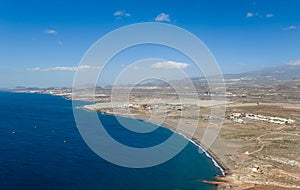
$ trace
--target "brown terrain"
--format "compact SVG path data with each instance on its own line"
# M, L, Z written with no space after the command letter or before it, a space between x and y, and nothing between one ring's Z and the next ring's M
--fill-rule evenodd
M218 137L212 146L208 150L211 155L223 166L226 171L226 176L223 178L216 178L216 182L208 182L206 183L219 184L219 189L296 189L300 189L300 157L299 153L300 135L299 121L300 115L300 107L296 108L287 108L280 106L274 106L267 104L263 104L257 105L256 103L246 105L235 103L227 107L226 115L228 116L234 112L244 112L265 115L291 118L296 121L292 124L272 124L268 122L245 119L244 123L238 123L233 121L227 117L224 122ZM198 128L192 138L196 142L200 143L202 137L207 126L207 121L205 117L199 123ZM180 115L175 116L174 112L170 112L162 125L176 130L175 126ZM150 116L150 111L131 109L132 115L125 115L141 119L148 120ZM109 109L102 109L103 112L124 115L120 109L118 113ZM208 107L202 107L203 114L206 115L210 111ZM188 123L194 118L184 118L184 123Z

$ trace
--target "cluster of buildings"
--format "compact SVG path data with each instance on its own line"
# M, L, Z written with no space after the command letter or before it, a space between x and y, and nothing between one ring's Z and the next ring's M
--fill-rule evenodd
M143 103L131 104L133 103L130 103L126 104L119 104L118 107L121 108L128 108L144 110L151 110L159 108L166 108L178 111L182 111L183 110L183 106L179 104L178 105L174 104L155 104Z
M280 124L290 124L294 122L294 120L290 119L283 118L277 117L273 117L260 115L244 113L233 113L230 115L230 119L235 122L240 123L245 123L244 120L245 118L253 120L263 121L271 123Z
M151 110L158 107L158 105L146 104L135 104L129 103L127 104L122 104L117 106L120 108L127 108L138 109Z

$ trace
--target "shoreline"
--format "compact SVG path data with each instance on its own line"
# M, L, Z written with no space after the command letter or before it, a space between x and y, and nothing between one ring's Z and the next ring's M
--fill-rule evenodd
M165 125L161 125L150 121L144 120L146 119L140 116L143 116L140 114L135 115L140 117L134 118L132 119L139 119L145 122L151 123L160 127L162 127L174 133L178 134L192 143L197 147L213 162L214 166L218 168L222 174L222 176L216 175L214 180L212 181L202 180L198 182L214 185L219 185L223 182L219 182L216 178L220 177L222 178L226 178L228 172L226 171L230 170L230 168L226 166L220 158L209 148L205 149L204 147L199 141L196 137L189 137L183 133L179 131L177 131L171 127L170 127L166 125L171 125L171 123L166 123ZM78 107L78 108L93 112L97 112L103 114L119 116L124 117L131 118L130 115L118 114L108 112L89 109L85 107L86 105L93 104L94 102L86 100L74 99L71 97L70 98L63 95L59 95L47 93L36 93L39 94L43 94L47 95L60 97L68 101L83 101L87 103L83 105ZM31 92L17 92L20 93L33 93ZM10 92L16 92L14 91L7 91ZM73 108L73 104L72 102L72 106Z
M221 159L214 154L213 151L208 148L205 150L204 146L202 145L201 144L197 138L193 137L191 138L186 135L183 133L165 125L161 125L153 122L147 121L145 119L141 118L132 118L134 119L138 119L143 121L144 122L152 123L153 124L171 131L172 132L177 134L188 140L191 143L201 150L201 153L203 153L213 162L214 166L218 168L222 174L222 176L216 175L218 177L226 177L226 174L229 169L224 163L222 163ZM97 112L103 114L109 115L118 116L129 118L131 118L130 115L126 115L110 113L109 112L97 111L89 109L83 106L81 106L81 108L88 111Z
M114 108L108 104L109 100L100 98L96 100L90 91L82 91L75 97L71 90L31 90L23 91L23 93L35 93L61 97L66 100L79 101L78 108L73 102L73 109L82 109L81 107L85 105L92 112L98 112L123 116L147 122L158 123L158 126L166 128L182 136L199 148L199 155L203 152L217 165L223 170L224 177L219 177L221 174L220 170L216 168L217 173L215 177L212 181L198 180L199 182L217 185L217 189L223 190L228 189L272 189L276 190L287 189L300 189L300 177L299 173L300 165L300 159L297 153L297 145L300 140L300 116L299 101L294 99L288 100L285 92L280 91L277 98L275 100L272 94L266 98L262 98L259 93L255 93L248 97L230 97L231 104L226 105L226 117L217 135L212 144L207 147L201 144L207 129L207 123L209 122L211 110L210 104L197 104L193 103L177 104L166 104L158 107L157 116L153 117L145 107L140 105L150 105L143 101L143 96L137 96L129 111L129 103L123 106L120 104L119 111L111 109ZM268 117L292 120L294 123L272 123L246 117L243 113ZM195 132L189 132L195 124L194 121L198 116L194 114L195 106L200 106L201 112L197 128ZM173 98L169 95L164 95L164 91L161 90L162 94L151 94L141 91L148 98ZM182 127L178 128L177 122L181 118ZM186 114L182 116L181 112L182 108L187 110ZM106 89L99 89L104 93L110 94ZM22 92L19 90L6 90L9 92ZM214 126L211 130L218 130ZM271 86L266 89L271 89L275 86ZM266 91L265 87L259 90ZM163 113L167 114L167 118L164 117ZM105 103L98 105L93 105L97 103ZM201 100L207 100L204 96Z
M194 140L192 139L194 138L190 138L185 135L184 134L180 132L167 127L165 126L159 125L157 126L165 128L175 133L181 135L183 137L200 149L201 149L202 153L203 153L210 159L211 159L215 166L220 169L221 173L222 173L222 177L225 177L225 173L226 169L225 168L215 156L209 149L205 150L206 149L202 147L204 146L200 144L202 143L198 143L197 140L198 139ZM156 125L158 124L152 123ZM149 121L144 121L147 122Z
M202 121L204 122L198 126L196 131L192 134L184 131L189 129L190 125L195 117L184 118L181 124L184 125L181 129L176 128L178 114L172 114L172 111L176 113L177 109L171 109L170 117L161 122L154 120L149 120L149 112L145 110L132 110L128 112L121 109L117 112L113 112L110 106L93 106L94 100L82 96L78 98L62 94L37 93L52 96L57 96L71 102L73 109L83 109L91 112L115 115L136 119L151 123L167 129L180 135L188 140L204 152L212 161L218 172L211 181L194 179L198 182L213 185L218 189L222 190L229 189L243 189L247 188L260 189L272 189L276 190L287 189L299 189L300 186L298 170L300 166L292 163L300 163L299 159L293 155L285 156L285 150L281 149L278 143L274 143L276 152L268 146L266 146L266 140L274 140L278 141L278 138L283 139L288 135L291 141L282 140L278 142L288 143L289 147L288 150L296 151L295 145L290 143L300 140L300 136L296 132L300 129L296 126L300 123L300 114L299 109L295 110L285 110L288 112L279 114L275 111L284 109L281 107L264 106L260 104L259 111L256 104L251 107L239 107L239 105L244 106L243 102L234 106L229 108L229 113L242 112L246 112L259 114L274 115L283 118L289 118L290 113L296 116L290 117L298 122L294 125L279 125L249 120L246 124L237 123L231 120L225 120L222 127L222 131L214 140L213 144L208 148L200 144L207 128L206 125L207 119L206 114L210 112L209 107L203 107ZM278 171L284 177L285 181L278 179ZM78 106L73 101L81 102ZM259 171L252 169L259 166ZM270 130L274 131L269 138ZM193 111L192 107L189 111ZM203 153L199 151L199 154Z

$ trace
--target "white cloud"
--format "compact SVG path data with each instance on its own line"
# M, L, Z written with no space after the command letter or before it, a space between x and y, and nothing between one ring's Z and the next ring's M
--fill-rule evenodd
M160 22L164 22L162 21L166 22L170 22L171 20L170 21L170 16L168 14L164 13L161 13L157 15L155 19L155 21Z
M188 65L190 64L185 63L170 61L163 61L161 62L157 62L151 65L152 68L161 69L161 68L166 69L173 69L175 68L180 69L184 69L190 66Z
M115 11L113 15L117 17L120 16L122 16L124 13L124 11L116 11L116 13Z
M29 71L71 71L73 72L78 70L79 71L85 71L98 69L98 67L95 67L87 65L80 65L79 67L75 67L59 66L55 67L41 68L40 67L30 68L26 69Z
M59 33L55 30L53 29L52 29L47 29L43 32L46 34L48 34L55 35Z
M38 67L26 69L29 71L76 71L76 68L78 67L70 67L59 66L55 67L42 68Z
M287 65L292 66L300 66L300 60L293 60L295 61L291 61L287 63Z
M98 69L101 67L96 67L88 65L81 65L75 69L78 69L79 71L83 71L94 70Z
M250 12L249 12L246 14L246 18L249 18L254 16L254 14Z
M268 14L266 14L266 18L270 18L274 16L274 14L270 13Z
M39 71L40 69L40 67L37 67L33 68L27 68L27 71Z
M246 17L247 18L255 17L258 18L262 19L265 18L270 18L274 17L274 14L273 13L269 13L265 15L261 14L257 12L255 13L251 12L247 12Z
M118 18L124 17L128 17L132 15L124 10L120 10L115 12L114 13L113 15Z
M291 25L286 28L283 29L287 30L294 30L300 28L300 26Z

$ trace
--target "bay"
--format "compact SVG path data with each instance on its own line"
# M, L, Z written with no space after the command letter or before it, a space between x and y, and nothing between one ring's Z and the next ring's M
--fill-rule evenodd
M77 189L84 190L115 190L119 189L128 190L151 190L155 189L162 190L179 190L214 189L215 186L200 183L199 180L213 180L214 176L221 175L220 169L214 165L213 161L199 150L197 146L190 142L179 154L165 163L154 167L135 169L118 166L106 161L93 152L85 143L77 129L72 110L72 102L61 97L42 94L0 92L0 190L44 189L71 190ZM112 137L129 146L138 147L146 147L153 146L167 139L173 132L168 129L161 127L151 133L143 134L136 134L124 129L113 115L98 114L100 119ZM139 121L144 128L155 124ZM126 122L131 123L133 119L125 118Z

